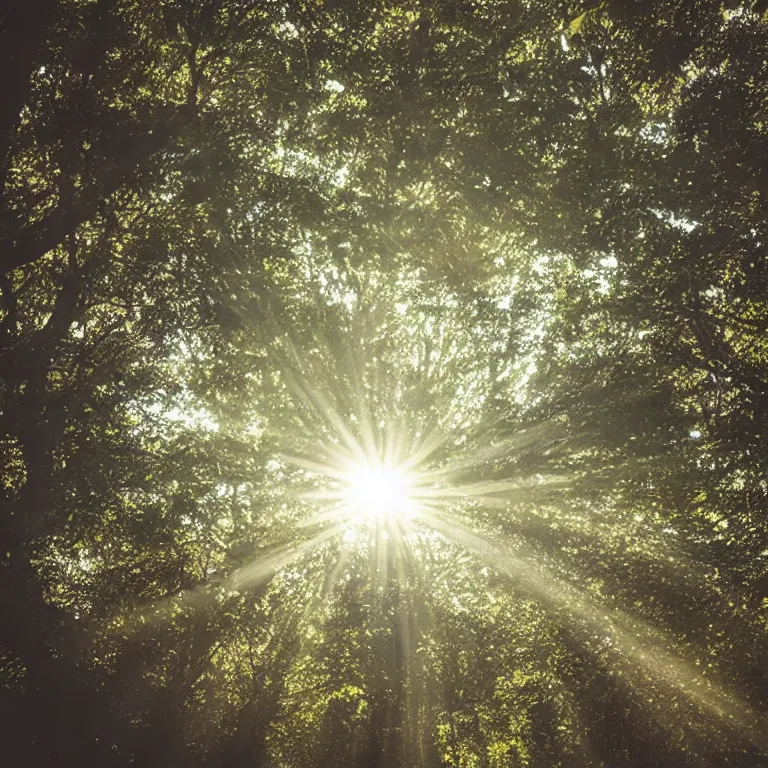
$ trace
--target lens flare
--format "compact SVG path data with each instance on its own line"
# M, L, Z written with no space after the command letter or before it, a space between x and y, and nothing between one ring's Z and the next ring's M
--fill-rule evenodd
M349 473L348 481L342 493L345 504L350 508L354 521L360 523L379 523L396 518L409 517L413 509L413 501L410 495L410 486L407 474L393 467L364 465Z

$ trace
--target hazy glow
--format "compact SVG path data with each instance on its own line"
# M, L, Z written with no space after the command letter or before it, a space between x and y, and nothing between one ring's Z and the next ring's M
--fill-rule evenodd
M410 514L414 502L410 497L410 487L407 475L394 467L362 465L350 474L348 483L342 494L345 502L349 507L355 520L361 522L380 522Z

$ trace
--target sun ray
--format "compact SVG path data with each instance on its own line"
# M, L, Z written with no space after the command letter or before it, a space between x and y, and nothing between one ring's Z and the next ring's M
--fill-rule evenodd
M298 375L292 374L291 392L307 407L302 422L307 432L281 456L298 470L296 492L309 512L300 527L321 526L335 540L335 563L326 574L322 593L326 595L352 561L367 563L375 608L389 588L414 584L415 563L423 566L432 536L435 546L453 548L478 558L511 582L512 589L532 597L589 651L593 637L609 638L609 649L601 657L610 673L622 676L638 691L652 692L665 687L677 701L743 733L751 742L761 743L756 716L747 703L721 685L706 680L688 661L672 652L673 634L657 631L616 608L603 604L553 570L564 563L549 551L545 560L523 524L527 516L539 514L542 500L556 519L556 528L592 537L598 544L605 534L592 519L569 510L566 493L577 487L596 488L617 475L612 469L586 478L578 468L558 472L559 457L581 439L555 419L514 431L504 429L504 424L475 422L470 432L460 433L438 415L408 420L393 397L394 385L375 377L375 365L365 378L351 353L351 370L339 379L343 384L333 398L322 393L323 379L300 387ZM488 538L478 530L489 525L515 536L516 545ZM649 701L647 710L664 723L660 706ZM423 542L417 555L412 548L419 537ZM403 638L403 649L413 639ZM500 520L497 509L508 513ZM561 498L563 510L556 512Z
M306 541L298 545L288 545L273 553L257 559L233 572L224 583L230 590L239 591L250 589L267 579L272 577L275 573L291 564L303 555L329 541L339 534L340 527L336 525L322 530Z
M763 748L768 742L760 724L760 717L746 702L733 691L711 679L705 678L690 664L668 650L672 640L658 629L629 616L619 609L599 605L578 588L553 576L540 566L536 566L455 521L446 520L434 510L423 508L420 517L421 522L444 536L457 546L474 552L495 569L510 576L521 587L549 606L552 613L567 617L566 625L577 632L580 625L588 628L591 633L610 638L610 646L615 647L614 668L631 677L640 670L650 679L657 680L725 725L733 727L754 744ZM665 716L659 705L648 702L663 725ZM636 690L642 690L643 682L638 676L634 681ZM626 659L632 660L628 667Z

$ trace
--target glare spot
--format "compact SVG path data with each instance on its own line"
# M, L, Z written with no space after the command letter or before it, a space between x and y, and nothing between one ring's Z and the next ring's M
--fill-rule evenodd
M345 184L349 175L349 166L344 166L336 171L333 180L333 184L339 187L343 187Z
M344 492L344 499L352 510L354 518L361 522L379 522L398 517L408 516L412 509L413 503L410 497L410 488L406 476L395 468L374 466L362 466L350 475L348 485Z

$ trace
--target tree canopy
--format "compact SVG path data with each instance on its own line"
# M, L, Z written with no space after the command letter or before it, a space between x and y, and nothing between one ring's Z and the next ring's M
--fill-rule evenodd
M0 9L3 86L0 140L0 720L13 765L311 768L315 766L482 768L768 766L768 444L768 3L758 0L608 0L586 3L521 0L7 0Z

